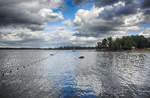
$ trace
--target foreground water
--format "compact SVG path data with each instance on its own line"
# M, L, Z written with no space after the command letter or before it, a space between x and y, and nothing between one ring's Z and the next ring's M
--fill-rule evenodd
M150 54L146 53L143 54L139 53L109 52L102 52L88 51L82 50L74 52L70 50L62 51L35 50L34 50L0 50L0 98L150 98ZM79 59L80 56L84 56L86 58Z

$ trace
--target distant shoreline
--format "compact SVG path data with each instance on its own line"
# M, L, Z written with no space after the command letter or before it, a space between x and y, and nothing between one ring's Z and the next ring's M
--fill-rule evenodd
M63 48L0 48L0 50L95 50L95 48L74 48L76 49L72 48L65 49Z
M125 50L111 50L103 49L91 48L87 48L83 47L79 49L79 48L74 49L74 48L65 49L61 48L0 48L0 50L95 50L99 52L126 52L133 53L131 52L135 53L133 52L144 53L150 53L150 48L146 49L139 49Z
M0 50L50 50L47 48L0 48Z

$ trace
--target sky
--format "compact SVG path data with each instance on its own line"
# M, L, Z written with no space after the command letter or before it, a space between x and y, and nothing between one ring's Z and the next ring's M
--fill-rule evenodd
M95 46L96 42L100 41L104 38L109 37L115 38L124 36L135 35L143 35L146 37L150 37L150 0L0 0L0 47L13 47L38 48L58 47L63 46Z

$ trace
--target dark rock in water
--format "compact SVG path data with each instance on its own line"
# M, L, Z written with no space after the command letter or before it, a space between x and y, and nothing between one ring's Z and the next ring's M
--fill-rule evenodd
M79 59L83 59L84 57L85 56L80 56Z
M10 70L10 73L12 73L12 70Z
M3 72L2 74L3 78L5 75Z
M55 54L50 54L52 56Z
M22 67L25 68L25 66Z
M16 69L19 70L19 68Z

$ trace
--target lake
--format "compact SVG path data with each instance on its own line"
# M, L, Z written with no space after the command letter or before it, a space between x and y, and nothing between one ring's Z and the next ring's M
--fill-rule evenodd
M78 50L74 51L68 50L0 50L0 98L150 98L150 53L137 53L115 52L97 52L93 50ZM84 56L83 58L79 58L80 56Z

